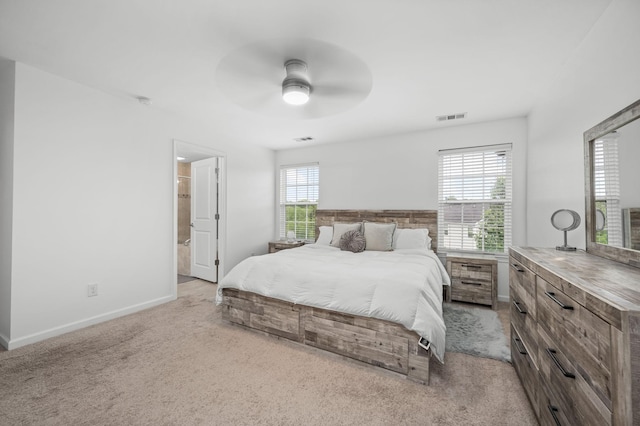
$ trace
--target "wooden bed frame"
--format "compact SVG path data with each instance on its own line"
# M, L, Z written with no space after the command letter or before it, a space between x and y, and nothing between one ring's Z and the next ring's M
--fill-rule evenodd
M283 301L248 292L226 288L222 290L223 296L222 313L223 319L232 323L325 350L399 373L414 381L429 385L429 366L432 353L418 345L418 334L392 322L371 318L345 314ZM396 222L399 228L428 228L432 243L432 249L436 252L437 242L437 210L316 210L316 237L320 226L330 226L335 222L350 223L366 220L373 222Z

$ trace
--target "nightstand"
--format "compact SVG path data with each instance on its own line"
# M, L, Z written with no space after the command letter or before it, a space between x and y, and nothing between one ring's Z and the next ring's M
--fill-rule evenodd
M493 310L497 309L497 259L490 257L483 257L480 255L465 255L462 254L453 256L447 255L446 268L451 280L451 300L487 305L491 306Z
M296 241L290 243L286 241L275 241L273 242L269 242L268 247L268 253L274 253L279 251L298 247L303 246L305 242Z

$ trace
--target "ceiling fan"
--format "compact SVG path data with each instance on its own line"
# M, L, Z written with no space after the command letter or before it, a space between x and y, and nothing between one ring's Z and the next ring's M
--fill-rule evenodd
M243 46L231 52L221 60L216 71L217 86L227 97L232 102L250 110L267 115L288 118L316 118L335 114L351 109L366 99L372 89L372 75L367 65L354 54L336 45L313 39L276 39L261 41Z

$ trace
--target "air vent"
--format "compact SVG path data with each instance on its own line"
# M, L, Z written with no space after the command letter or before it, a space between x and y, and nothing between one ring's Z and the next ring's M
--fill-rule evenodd
M457 114L452 114L446 115L436 116L436 121L447 121L461 119L466 118L466 113L455 113Z
M294 138L294 141L299 142L310 142L314 140L312 137L307 136L307 137Z

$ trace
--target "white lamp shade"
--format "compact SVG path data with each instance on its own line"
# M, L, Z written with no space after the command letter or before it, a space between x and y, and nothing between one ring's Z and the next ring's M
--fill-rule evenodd
M301 83L292 83L294 84L283 85L282 94L283 100L287 103L293 105L302 105L307 103L309 99L309 86Z

